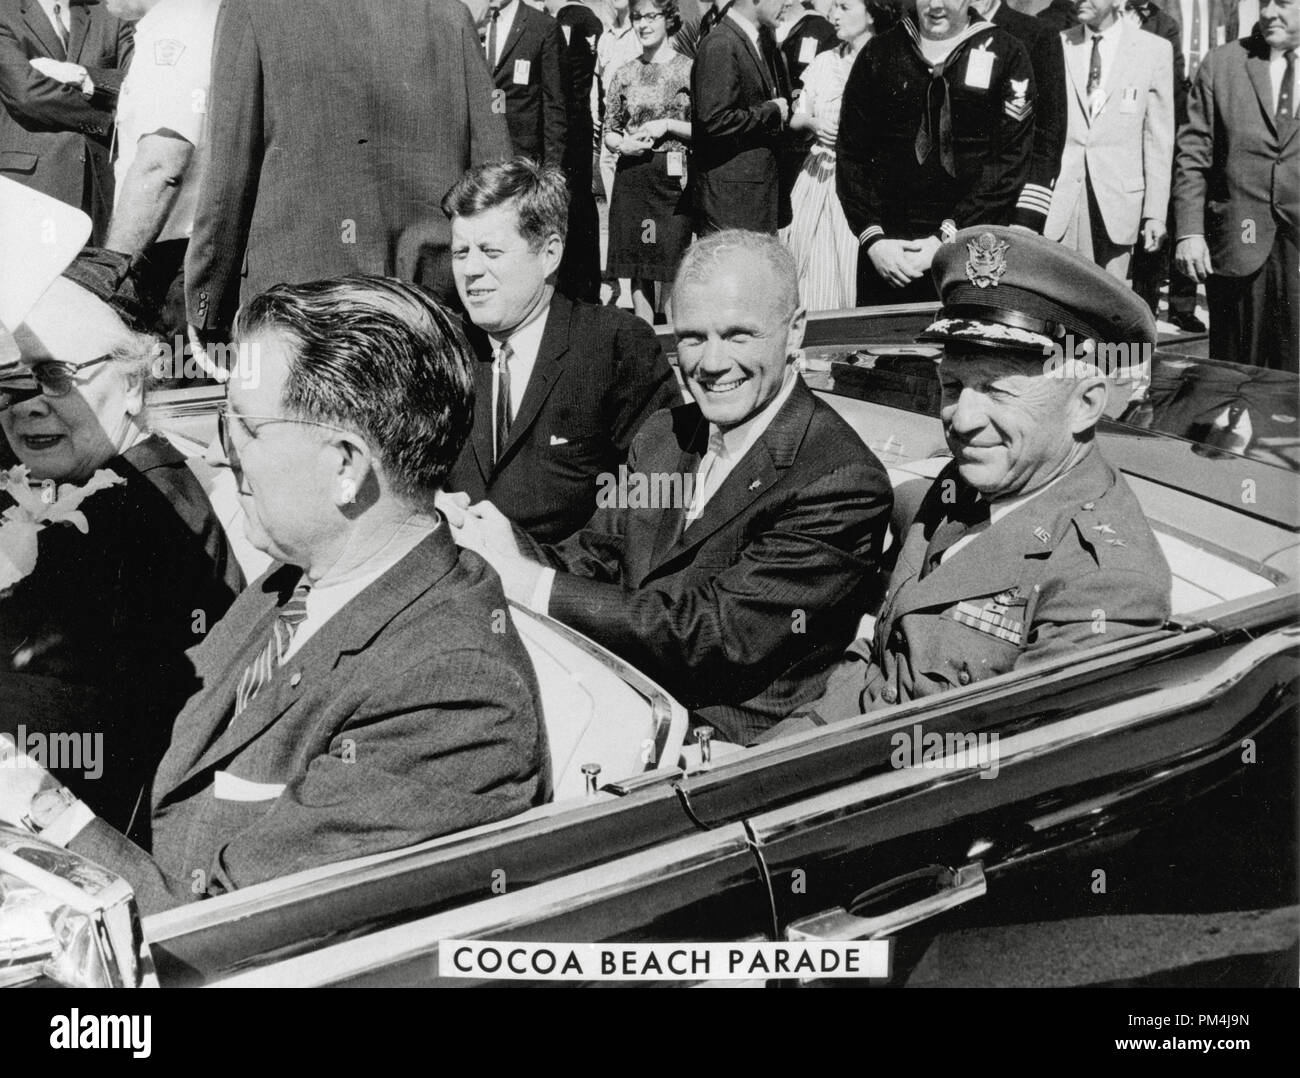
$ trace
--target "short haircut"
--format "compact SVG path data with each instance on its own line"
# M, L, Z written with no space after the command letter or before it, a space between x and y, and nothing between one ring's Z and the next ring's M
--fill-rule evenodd
M475 215L506 204L512 204L518 216L520 233L534 251L540 248L550 234L558 234L562 240L566 237L569 202L568 186L563 173L556 166L541 166L528 157L517 156L510 159L476 166L466 171L442 199L441 207L447 218Z
M873 23L873 34L878 35L885 33L898 23L902 17L902 5L900 0L866 0L865 8Z
M666 34L671 37L682 29L683 21L676 0L630 0L628 12L633 13L639 8L649 7L663 13L665 17Z
M675 296L688 281L710 282L719 273L719 262L738 254L745 264L760 264L765 267L787 315L799 308L798 279L796 264L787 246L773 235L738 229L727 229L707 235L693 243L684 254L675 279L673 290Z
M295 347L281 400L287 414L356 430L377 455L394 493L416 506L430 508L468 436L473 420L474 394L471 351L455 317L420 289L401 281L375 276L358 275L297 285L278 284L256 297L241 311L237 334L242 340L260 331L283 333Z

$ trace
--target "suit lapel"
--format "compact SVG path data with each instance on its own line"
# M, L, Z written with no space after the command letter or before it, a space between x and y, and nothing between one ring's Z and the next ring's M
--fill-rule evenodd
M1087 90L1087 75L1089 63L1089 48L1086 37L1081 28L1077 26L1066 32L1066 54L1071 83L1074 88L1085 122L1091 125L1091 113Z
M50 21L36 0L28 0L23 9L24 17L30 29L43 45L48 56L61 61L67 59L67 55Z
M400 612L433 587L457 564L457 549L445 525L424 540L399 563L363 590L313 635L287 664L302 674L298 680L277 673L236 720L231 722L185 771L173 789L231 756L282 716L312 686L308 679L327 676L343 655L364 650L375 636ZM248 660L264 642L270 625L267 618L264 631L254 646L225 672L219 697L224 697L228 705L215 708L223 719L228 714L236 683Z
M493 418L492 414L493 368L491 343L485 334L466 319L465 324L466 336L475 353L474 373L475 389L474 418L470 436L470 443L474 457L485 487L489 484L493 470Z
M701 544L767 492L793 460L811 422L815 402L811 393L799 378L787 400L766 429L737 464L708 502L699 518L676 539L656 568Z
M1272 87L1269 71L1269 52L1266 43L1262 50L1258 47L1263 41L1256 35L1252 40L1250 50L1247 56L1245 65L1248 76L1257 97L1266 123L1270 132L1275 136L1279 134L1274 116Z
M680 435L662 458L647 462L649 473L660 471L669 475L691 476L693 481L707 446L709 425L696 405L689 404L674 412L674 430ZM681 535L687 506L674 506L671 511L660 511L648 566L660 566ZM680 424L676 421L679 414L683 418Z
M509 433L498 468L510 458L533 424L563 369L564 359L568 352L571 320L573 307L571 301L557 292L553 294L546 316L546 323L534 366L524 391L518 411L510 425Z
M68 52L68 59L75 62L79 60L89 27L90 17L87 7L80 3L75 3L70 7L71 23Z
M495 71L501 71L509 55L518 44L524 33L530 14L528 7L524 0L516 0L517 7L510 31L505 42L500 48Z
M729 18L724 16L720 21L720 26L731 32L748 54L759 75L761 83L768 98L776 97L776 88L771 85L771 77L760 53L749 36Z

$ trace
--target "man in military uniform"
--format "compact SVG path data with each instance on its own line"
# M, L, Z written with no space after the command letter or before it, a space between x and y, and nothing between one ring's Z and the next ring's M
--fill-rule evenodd
M837 192L849 225L860 244L857 305L930 302L936 298L929 271L939 246L961 228L982 224L1013 224L1019 198L1030 175L1037 105L1035 77L1026 48L1012 34L968 9L965 0L921 0L896 26L869 41L855 62L844 89L837 149Z
M928 491L905 534L871 644L859 639L831 676L826 692L806 716L814 723L851 717L870 710L951 689L1053 657L1161 627L1169 613L1170 571L1132 490L1097 448L1093 431L1106 405L1108 356L1143 356L1156 339L1155 323L1146 305L1119 281L1077 254L1037 235L991 226L963 230L936 255L933 271L944 306L921 340L943 342L941 419L953 458ZM1072 296L1068 309L1054 297Z

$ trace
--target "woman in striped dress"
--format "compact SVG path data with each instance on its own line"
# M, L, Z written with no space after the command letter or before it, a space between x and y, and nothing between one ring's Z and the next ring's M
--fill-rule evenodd
M817 55L805 71L803 91L789 125L794 130L810 130L817 138L792 189L792 223L780 232L797 262L801 300L807 310L833 310L855 306L858 242L851 232L836 193L835 172L835 148L842 95L850 71L862 47L875 34L889 29L898 20L898 8L885 0L835 0L827 16L835 28L840 46Z

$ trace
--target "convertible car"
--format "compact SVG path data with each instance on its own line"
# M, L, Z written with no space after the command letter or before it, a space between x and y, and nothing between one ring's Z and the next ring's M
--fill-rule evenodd
M519 817L390 853L330 865L139 920L122 880L19 832L0 832L0 982L254 986L475 984L439 979L444 940L575 942L892 940L889 978L871 983L901 985L1295 984L1297 974L1296 743L1300 669L1300 398L1295 377L1198 359L1195 342L1161 351L1121 388L1098 437L1143 504L1173 570L1172 617L1161 629L957 690L726 755L686 737L686 714L664 691L603 649L548 619L515 611L540 674L558 784L556 801ZM903 307L815 316L809 325L804 375L850 422L903 486L927 482L945 463L932 350L912 344L933 308ZM198 446L209 439L216 391L172 392L157 410L161 427ZM899 760L899 734L935 748Z

